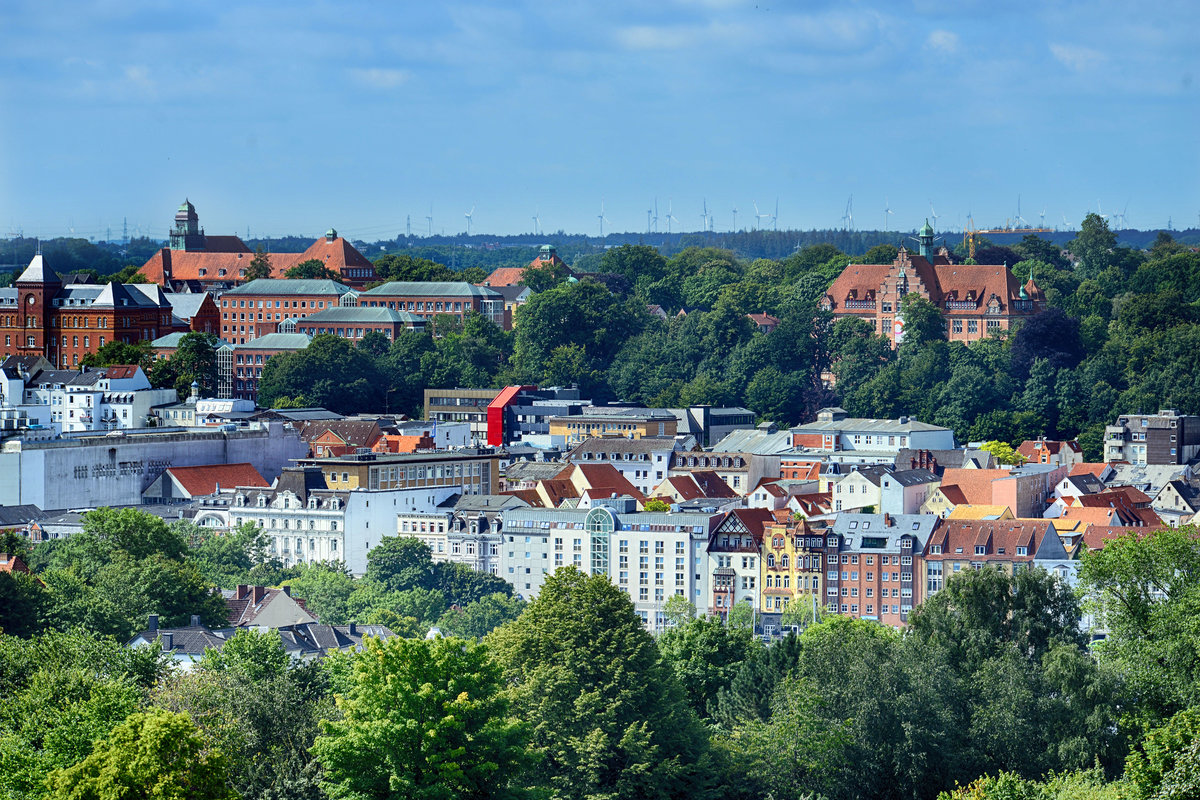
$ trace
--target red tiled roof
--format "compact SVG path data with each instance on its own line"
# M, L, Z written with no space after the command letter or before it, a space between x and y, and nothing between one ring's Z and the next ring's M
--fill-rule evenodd
M1082 545L1090 550L1102 549L1107 542L1132 534L1140 539L1153 531L1162 529L1166 526L1160 524L1148 527L1089 525L1085 530L1081 538Z
M236 463L196 466L183 466L171 467L166 470L192 497L214 494L218 485L230 489L241 486L252 487L266 487L270 485L251 463Z
M135 365L113 365L105 368L105 376L109 379L127 379L133 377L136 373L139 367Z
M569 477L573 468L580 471L586 488L594 490L590 493L596 497L596 489L607 489L618 496L627 495L643 501L645 496L638 490L611 464L580 464L576 463L568 466L559 477Z
M0 572L9 573L22 573L29 574L30 570L20 557L14 554L0 553Z
M828 294L832 300L834 310L844 309L847 299L866 300L875 298L884 283L891 282L903 266L910 281L923 286L931 302L943 308L943 313L949 317L963 314L973 316L985 309L991 296L996 295L1007 310L1012 301L1020 299L1021 282L1004 265L982 265L948 264L943 258L937 257L937 268L921 255L904 250L892 264L879 265L849 264L830 287ZM946 299L965 301L973 299L976 305L970 309L944 309Z
M678 475L676 476L668 476L667 481L675 490L681 500L686 501L701 498L703 494L698 484L692 479L690 475Z
M1069 476L1074 476L1084 474L1089 474L1098 478L1111 466L1107 463L1102 463L1085 462L1075 464L1070 468Z
M765 313L751 313L746 315L758 325L765 325L776 326L780 323L779 319Z
M541 508L545 505L543 499L535 489L516 489L499 492L499 494L516 497L526 502L530 507Z
M432 438L426 434L420 435L383 435L372 447L373 451L383 453L414 453L420 450L435 450L435 444Z
M941 545L941 557L974 557L976 546L988 546L987 556L1002 556L1007 559L1033 557L1043 538L1051 528L1053 521L1015 520L979 520L947 519L937 526L928 541L927 545ZM1029 548L1026 556L1016 556L1018 545ZM926 558L939 556L929 553L928 546ZM1006 552L1000 553L1001 547Z
M501 287L522 284L525 267L501 267L494 270L484 281L482 285L493 287Z
M550 508L558 508L564 499L570 499L579 497L580 493L571 481L566 479L546 479L538 482L538 486L548 499ZM536 492L539 498L538 505L543 505L540 492Z
M740 496L720 476L717 472L710 470L694 470L690 475L700 488L705 498L734 498Z
M229 281L236 282L243 280L241 274L249 265L253 255L243 243L240 249L217 249L213 241L227 239L241 242L235 237L222 237L206 236L207 249L203 251L187 251L164 248L155 253L140 270L151 282L166 284L165 273L169 270L171 280ZM372 263L341 236L331 241L322 236L302 253L270 253L271 277L281 279L286 271L304 261L317 259L334 271L342 274L347 267L373 269Z
M983 505L992 504L993 493L992 484L995 479L1011 476L1011 469L980 469L948 468L943 471L941 491L950 499L947 489L955 485L960 491L962 500L950 500L956 504L964 503Z

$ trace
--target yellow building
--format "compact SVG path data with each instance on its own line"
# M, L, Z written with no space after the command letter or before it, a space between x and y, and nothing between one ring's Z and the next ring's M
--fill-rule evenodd
M674 437L677 433L678 419L668 411L660 409L614 409L604 411L591 410L586 414L552 417L548 420L550 436L562 436L567 444L579 444L592 437L616 436L635 439L653 436Z
M1015 518L1010 508L1004 505L979 505L966 504L954 506L945 518L953 520L958 519L993 520L1011 520Z
M469 450L405 454L380 454L370 453L333 457L297 459L296 463L302 466L315 466L320 468L329 489L341 491L360 489L380 490L445 486L461 486L464 494L494 494L498 491L499 461L495 453Z
M772 623L771 616L780 614L798 602L806 608L812 607L815 598L817 608L823 607L822 590L821 537L811 529L805 519L789 520L767 523L764 527L760 565L762 591L759 610L764 616L764 624L779 624L777 619Z

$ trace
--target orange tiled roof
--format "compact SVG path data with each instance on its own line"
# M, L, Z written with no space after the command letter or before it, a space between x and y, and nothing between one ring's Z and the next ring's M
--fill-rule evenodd
M0 572L9 573L22 573L29 574L30 570L20 557L14 554L0 553Z
M940 257L935 257L937 268L922 256L904 249L892 264L879 265L849 264L834 282L828 292L834 310L844 309L847 299L864 300L875 299L882 285L903 267L911 280L923 284L931 302L943 308L943 312L948 318L960 314L976 315L985 308L991 296L996 295L1007 310L1011 302L1020 299L1021 282L1003 265L978 265L950 264ZM944 303L949 299L963 301L974 299L975 307L969 310L944 309Z
M218 486L230 489L237 487L266 487L270 485L251 463L234 463L196 466L184 466L170 467L165 471L172 475L192 497L214 494Z
M489 274L483 283L483 285L491 287L501 287L522 284L525 267L499 267Z
M941 555L945 557L969 557L974 555L976 546L988 546L988 555L1016 558L1016 547L1021 546L1028 548L1028 557L1032 557L1043 538L1051 528L1052 520L947 520L936 527L927 544L942 546ZM1001 548L1006 552L999 553Z
M990 469L986 470L958 468L948 468L943 471L941 489L944 495L956 504L963 502L975 505L985 505L992 504L993 493L992 484L995 479L1011 476L1011 469ZM962 500L952 499L947 489L950 487L957 487Z
M1061 449L1065 448L1075 452L1081 452L1081 449L1076 441L1044 440L1026 440L1017 448L1017 452L1028 460L1033 460L1039 451L1048 452L1053 455L1058 453ZM1041 448L1036 447L1040 444Z
M105 368L105 376L110 379L127 379L133 377L136 373L139 367L135 365L113 365Z
M1070 469L1069 476L1073 476L1085 474L1089 474L1098 478L1111 466L1107 463L1084 462L1075 464Z
M237 239L237 237L220 237L206 236L207 249L203 251L187 251L164 248L155 253L140 270L151 282L166 285L168 271L171 280L225 281L236 282L244 279L241 274L249 265L254 255L243 244L240 250L218 250L213 244L214 239ZM341 236L331 241L322 236L302 253L268 253L272 269L271 278L282 278L287 270L304 261L318 259L334 272L342 273L348 268L374 269L372 263Z

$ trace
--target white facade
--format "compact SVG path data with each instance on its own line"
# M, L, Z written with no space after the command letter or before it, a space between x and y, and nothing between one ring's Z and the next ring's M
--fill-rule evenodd
M72 433L134 429L147 427L152 407L177 402L175 389L153 389L141 368L137 366L131 374L123 369L120 377L110 377L111 373L122 368L108 368L87 372L42 372L43 382L36 382L31 385L18 376L5 375L0 383L0 400L6 410L24 411L30 421L61 433Z
M257 429L235 431L114 433L53 441L7 440L0 451L0 505L32 504L44 509L139 505L142 494L166 467L249 462L268 480L273 480L292 459L305 457L308 447L295 430L283 424L275 422Z
M560 567L574 567L588 574L604 574L630 598L642 622L653 632L664 629L663 605L673 595L682 595L699 608L705 608L709 575L707 551L708 533L713 514L697 513L622 512L607 506L598 506L589 510L545 509L518 509L504 512L499 574L524 598L533 599L544 583L545 576Z
M344 562L352 575L361 576L366 573L368 552L381 543L383 537L396 535L396 519L399 514L430 512L458 490L453 487L431 487L427 488L372 491L362 490L348 491L315 490L305 499L290 491L276 492L269 488L241 490L218 504L206 504L194 521L202 527L229 529L247 523L256 524L268 538L268 553L282 561L285 566L322 561Z

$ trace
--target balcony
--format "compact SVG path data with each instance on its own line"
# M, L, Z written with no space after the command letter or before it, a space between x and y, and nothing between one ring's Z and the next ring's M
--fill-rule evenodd
M873 310L877 307L875 301L869 300L845 300L844 307L848 310Z

